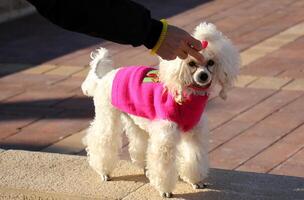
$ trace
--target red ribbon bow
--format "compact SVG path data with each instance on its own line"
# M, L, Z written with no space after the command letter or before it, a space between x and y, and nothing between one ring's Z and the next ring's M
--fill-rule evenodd
M202 43L202 47L203 49L207 48L208 44L208 41L204 40L200 43Z

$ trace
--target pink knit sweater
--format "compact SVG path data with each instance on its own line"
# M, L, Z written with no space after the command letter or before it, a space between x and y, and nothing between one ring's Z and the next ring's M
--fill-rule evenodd
M143 66L132 66L130 67L125 67L120 69L115 76L112 88L112 105L124 112L152 120L163 119L172 121L178 124L180 129L185 132L193 128L198 123L205 108L208 99L208 95L191 95L187 97L185 102L180 106L174 99L174 97L165 90L163 84L158 82L155 78L158 78L150 71L155 71L154 68Z

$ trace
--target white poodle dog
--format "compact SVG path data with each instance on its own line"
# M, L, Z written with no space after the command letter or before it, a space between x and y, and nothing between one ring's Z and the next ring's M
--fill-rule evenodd
M178 177L190 184L195 188L200 188L204 186L202 180L208 175L208 138L209 133L206 115L204 109L210 92L217 83L221 86L219 96L226 100L228 89L232 87L239 70L239 54L228 38L218 31L214 25L209 23L202 23L196 27L193 36L202 42L204 49L200 52L205 58L204 64L200 65L195 59L189 56L184 60L177 58L171 61L160 60L159 69L142 66L136 66L114 69L107 50L102 48L98 49L91 54L92 60L90 64L91 69L82 85L83 92L88 96L93 96L95 108L95 118L90 127L84 141L87 146L89 164L101 177L104 182L110 180L110 175L119 158L123 130L129 138L129 151L132 162L143 168L151 183L163 197L171 197Z

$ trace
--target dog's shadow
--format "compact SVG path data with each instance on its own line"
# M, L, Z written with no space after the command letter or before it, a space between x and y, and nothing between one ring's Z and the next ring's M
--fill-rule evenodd
M204 189L194 190L193 188L193 193L174 193L174 198L189 199L194 200L198 199L202 199L202 197L212 195L212 193L219 192L214 188L213 187L215 186L209 185L208 184L208 188ZM134 182L138 182L146 184L150 182L149 181L147 177L143 174L138 174L136 175L127 175L114 177L113 176L112 181L121 181ZM190 187L189 184L188 187ZM181 181L180 179L179 181Z
M135 175L129 175L117 176L112 178L113 181L123 181L136 182L149 183L149 181L147 177L143 174L137 174Z
M267 199L271 200L278 199L282 200L297 199L303 199L304 195L304 179L299 177L294 177L277 175L258 173L234 171L218 169L211 169L209 176L207 179L207 188L195 190L191 188L186 188L191 186L187 184L178 185L173 197L177 199L200 200L202 199L207 200L211 200L219 199L223 200L240 199L252 200L259 199ZM136 182L149 183L149 181L144 174L136 174L134 175L128 175L113 177L113 181L131 181Z

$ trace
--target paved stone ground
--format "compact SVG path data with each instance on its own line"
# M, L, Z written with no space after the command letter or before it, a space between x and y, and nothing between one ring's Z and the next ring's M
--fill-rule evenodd
M240 76L236 86L231 92L228 101L221 101L216 95L209 102L208 111L211 128L210 152L211 166L215 168L293 176L304 177L304 59L303 55L304 41L304 0L253 0L173 1L143 1L152 11L156 17L167 17L171 23L190 31L201 21L208 21L216 24L240 49L243 62ZM93 49L101 45L108 48L112 53L117 66L132 64L157 65L157 59L149 55L148 51L141 47L135 48L111 43L62 30L50 24L36 14L21 19L0 25L0 148L30 150L84 155L84 151L80 141L93 116L92 100L81 95L80 86L88 70L89 54ZM122 155L126 158L127 141L125 141Z
M11 200L23 200L32 199L47 200L51 199L60 200L93 200L115 199L132 200L136 199L141 200L162 200L157 191L151 187L143 173L143 170L138 168L124 160L119 162L117 167L113 173L113 181L105 182L100 181L100 179L88 164L85 157L81 156L75 156L51 153L32 152L24 151L11 150L0 153L0 190L0 199ZM265 174L260 174L249 172L242 172L219 169L211 169L207 180L209 184L209 188L194 190L190 185L180 181L177 183L172 200L180 200L184 199L197 200L214 200L218 199L223 200L255 200L259 199L264 200L302 200L304 195L303 193L304 183L303 178Z

